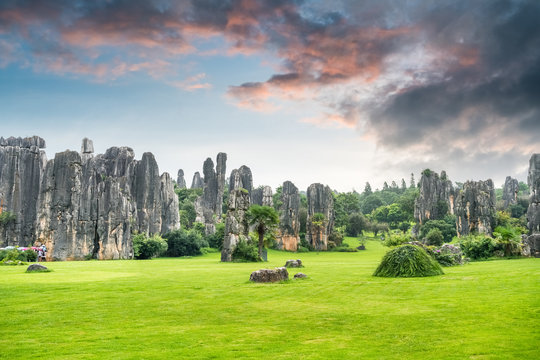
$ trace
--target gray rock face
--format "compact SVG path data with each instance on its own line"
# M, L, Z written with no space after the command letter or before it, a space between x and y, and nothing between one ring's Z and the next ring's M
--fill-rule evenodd
M419 195L415 201L414 212L415 219L421 224L422 224L429 220L440 219L445 216L444 211L450 214L454 214L454 208L455 194L452 183L447 177L446 172L442 171L440 176L434 172L429 172L423 171L420 181L420 191Z
M522 255L527 256L532 256L538 258L540 258L540 233L536 233L525 237L527 238L522 240L524 246L522 251ZM526 253L524 253L524 250L526 250Z
M25 213L33 211L33 222L29 217L27 227L33 231L17 231L18 244L27 246L37 242L47 245L47 260L62 260L81 259L89 255L102 259L132 258L132 248L131 235L133 231L150 234L156 234L179 228L178 200L169 175L165 173L160 177L156 161L151 153L145 153L140 161L135 160L133 150L126 147L108 149L105 154L93 156L91 143L87 138L81 147L82 153L67 151L56 154L55 158L46 163L40 175L38 170L32 188L35 193L33 203L29 201L25 207ZM8 175L18 168L0 157L0 167L10 170L0 174L0 184L10 179ZM15 153L20 157L26 151L18 149ZM10 204L7 211L17 208ZM31 180L32 176L25 176L26 181ZM27 190L28 194L32 195L33 191ZM44 162L44 154L40 158Z
M529 200L529 205L527 213L528 227L531 234L540 234L540 154L533 154L530 160L529 166L528 179L528 184L530 193Z
M249 231L249 227L246 216L246 213L250 206L250 198L248 193L244 190L240 189L236 189L229 194L228 207L225 226L225 235L221 255L221 262L228 262L232 261L232 254L241 237L247 238Z
M37 202L41 182L47 161L45 153L40 149L45 148L45 140L35 136L30 138L17 138L11 137L7 139L0 138L0 212L8 211L14 216L13 220L5 224L0 224L0 247L11 245L28 246L32 245L35 235L37 212Z
M215 227L216 223L221 222L223 196L225 183L226 161L227 157L225 153L219 153L217 157L217 163L218 165L214 171L214 164L211 158L207 158L203 165L204 178L203 193L201 197L196 201L195 206L197 214L197 221L205 224L205 231L207 235L215 233Z
M287 268L283 267L272 269L263 269L252 272L250 276L250 281L263 283L270 282L276 282L288 280L289 279Z
M180 188L186 188L186 182L184 176L184 171L181 169L178 170L177 179L177 186Z
M495 194L492 179L484 181L467 181L457 196L455 202L455 214L457 218L457 230L458 236L467 235L474 231L483 234L491 235L493 227L495 223Z
M285 181L282 187L282 191L280 201L281 201L281 205L279 209L279 218L280 220L277 241L279 249L283 250L296 251L300 240L299 235L300 224L299 219L300 196L297 188L291 181Z
M195 172L195 174L194 174L191 186L191 189L202 189L204 185L203 179L201 177L199 172Z
M252 203L255 204L262 206L268 206L273 207L273 197L272 199L273 194L272 189L270 186L263 186L253 190L252 195Z
M307 275L303 273L297 273L294 275L294 279L300 279L307 278Z
M253 189L253 179L251 169L243 164L239 169L235 169L231 172L229 184L229 191L231 192L236 189L242 188L246 189L251 196Z
M309 186L307 191L308 213L306 225L306 240L315 250L327 250L328 240L329 235L332 233L334 224L334 212L332 192L330 188L319 183L316 183ZM324 218L318 219L318 214L322 214Z
M504 207L506 208L510 205L516 204L517 202L517 195L519 191L519 184L517 180L518 179L514 179L507 175L503 189L502 201L503 199L504 201Z

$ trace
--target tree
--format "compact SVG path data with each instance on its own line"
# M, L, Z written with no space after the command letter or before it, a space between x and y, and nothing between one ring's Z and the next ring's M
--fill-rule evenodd
M382 190L384 191L389 190L389 187L387 182L385 181L383 185L383 189Z
M348 223L346 227L347 235L355 237L362 233L362 231L366 230L367 228L368 223L366 218L360 213L352 213L354 214L350 214L348 219Z
M363 192L364 196L368 196L372 194L373 193L372 190L371 186L369 182L366 182L365 187Z
M279 217L277 212L273 207L256 205L252 205L246 213L247 218L249 225L255 226L255 230L258 235L258 249L259 257L263 258L262 257L262 251L264 244L264 236L266 232L271 231L275 229L279 222Z
M365 197L363 202L361 206L361 210L363 214L369 214L375 209L383 205L383 203L379 196L376 194L372 194Z
M406 183L403 177L401 180L401 190L404 192L407 188Z

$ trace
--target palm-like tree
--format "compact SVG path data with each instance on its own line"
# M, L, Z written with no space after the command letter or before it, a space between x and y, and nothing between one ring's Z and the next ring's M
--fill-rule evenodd
M279 221L279 217L276 211L273 207L256 205L252 205L248 210L246 214L249 225L255 226L255 230L258 235L258 249L259 257L262 258L262 251L264 243L264 237L265 233L274 229L278 225Z

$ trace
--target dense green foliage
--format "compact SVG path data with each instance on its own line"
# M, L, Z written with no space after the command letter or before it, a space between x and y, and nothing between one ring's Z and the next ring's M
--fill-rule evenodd
M9 211L4 211L0 213L0 225L7 225L16 221L16 215L13 213Z
M134 258L137 259L150 259L159 256L163 254L167 251L168 246L166 241L158 235L156 235L149 237L144 234L136 234L132 240L133 244Z
M178 197L179 203L179 210L181 227L187 229L191 228L196 219L196 215L194 203L197 198L202 195L202 189L194 189L180 188L176 187L175 191Z
M422 277L440 275L444 274L443 270L437 262L425 252L423 248L417 246L406 244L391 250L384 256L380 264L372 275L380 277Z
M255 262L262 261L261 256L259 255L257 247L254 242L250 239L241 238L234 249L232 254L232 258L234 262Z
M453 237L457 236L455 221L455 216L451 215L447 215L443 220L429 220L425 222L423 226L420 227L419 235L419 239L423 242L427 237L429 233L432 229L439 229L443 237L443 242L452 242Z
M484 235L469 235L458 238L458 243L464 254L467 257L474 260L486 259L494 256L496 249L497 251L498 246L497 242L492 238L488 236Z
M278 214L274 208L269 206L252 205L246 213L246 217L249 224L254 227L258 235L258 252L259 258L262 258L262 250L264 246L264 238L266 233L272 231L277 228L277 226L279 223L279 218Z
M37 259L37 254L33 249L22 250L22 251L17 248L7 250L0 250L0 262L16 261L29 262L35 262Z
M444 240L443 235L440 229L435 227L430 230L429 231L426 236L426 241L427 245L438 246L442 245Z
M194 229L187 230L183 229L179 229L168 233L163 236L167 243L167 247L166 256L176 257L185 256L192 256L201 255L202 253L201 248L208 247L208 243L201 233Z

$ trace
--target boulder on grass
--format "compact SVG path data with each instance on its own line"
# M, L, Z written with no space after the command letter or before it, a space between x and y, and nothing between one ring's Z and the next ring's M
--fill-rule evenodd
M288 270L284 267L281 267L273 269L263 269L252 272L250 277L250 281L263 283L270 282L277 282L281 281L288 280Z
M298 273L294 275L295 280L296 279L303 278L307 278L307 275L303 273Z
M39 264L32 264L27 268L26 272L39 272L48 271L48 269L46 266Z
M300 259L295 259L297 260L287 260L285 266L287 268L298 268L303 267L302 262Z

